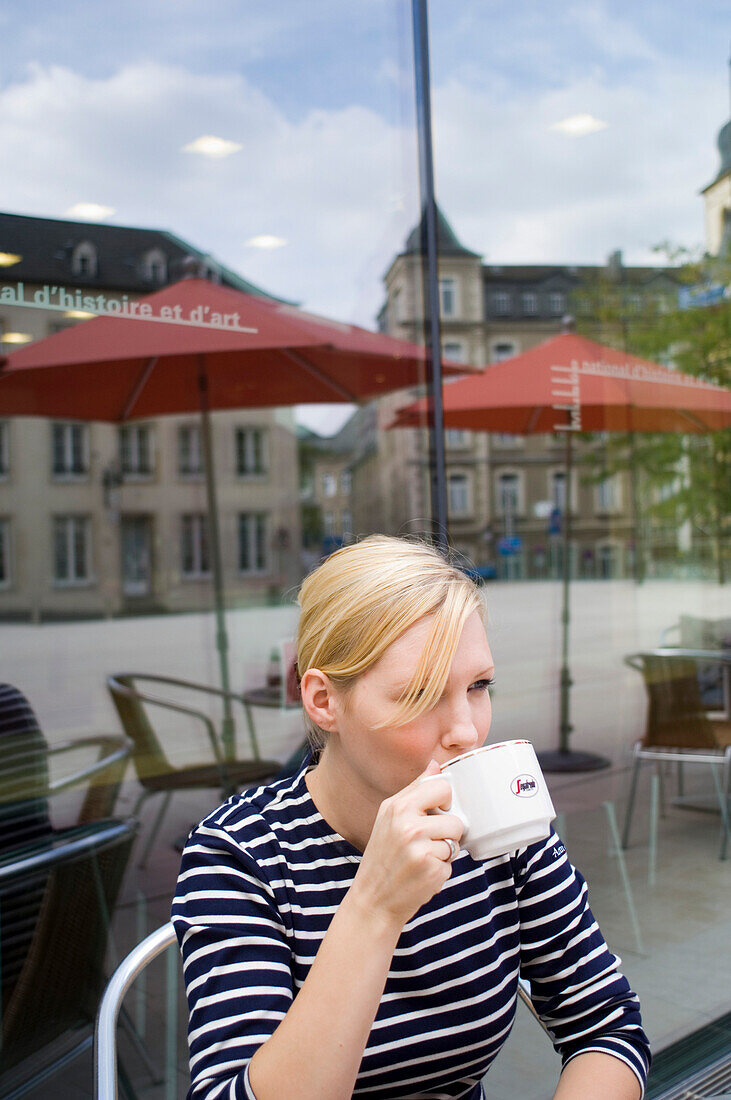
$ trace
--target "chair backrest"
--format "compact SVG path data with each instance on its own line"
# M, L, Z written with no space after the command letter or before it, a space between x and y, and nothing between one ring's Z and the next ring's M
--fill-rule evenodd
M94 1041L94 1100L117 1100L118 1090L116 1029L118 1017L125 995L138 975L165 950L176 943L176 935L172 923L168 922L149 935L129 953L111 976L99 1005L96 1022Z
M281 675L281 705L285 708L290 708L302 704L296 667L296 644L290 637L279 642L277 646Z
M43 899L22 970L10 987L2 986L2 1050L0 1054L0 1094L36 1077L54 1063L59 1043L73 1037L77 1043L85 1028L87 1044L104 983L104 962L108 942L110 921L137 828L137 821L111 821L69 829L45 849L27 848L6 854L0 862L0 919L12 934L14 908L6 900L16 891L43 882Z
M134 674L116 674L107 678L107 685L125 733L133 743L133 762L139 781L143 786L147 786L153 777L169 773L175 770L167 757L148 717L141 694L136 687Z
M627 663L643 675L648 698L647 722L643 742L646 747L692 748L705 749L718 747L711 723L703 707L697 677L697 663L686 656L665 651L636 654L626 659Z

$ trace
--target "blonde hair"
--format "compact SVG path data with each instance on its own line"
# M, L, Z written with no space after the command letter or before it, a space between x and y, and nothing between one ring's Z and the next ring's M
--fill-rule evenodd
M433 625L412 678L383 726L405 724L434 706L443 693L463 627L473 611L483 612L482 600L474 583L429 545L413 540L375 535L336 551L305 579L297 596L301 609L297 640L297 665L300 678L310 667L323 671L338 689L347 690L361 674L373 666L396 639L425 616L434 616ZM310 740L315 747L323 747L328 736L308 715L304 715Z

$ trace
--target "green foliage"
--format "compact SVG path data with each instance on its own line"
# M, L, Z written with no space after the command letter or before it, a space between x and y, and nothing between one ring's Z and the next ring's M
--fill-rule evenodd
M657 249L668 265L649 278L646 269L639 278L631 269L603 269L585 281L576 294L577 329L587 336L724 387L731 388L731 301L727 297L682 308L680 291L687 288L699 303L713 299L714 288L731 288L731 257L698 256L664 243ZM665 433L609 436L602 448L590 448L590 479L596 481L614 472L628 471L634 487L636 518L650 536L654 528L676 528L689 521L698 553L711 546L719 584L725 579L731 531L731 429L701 434Z

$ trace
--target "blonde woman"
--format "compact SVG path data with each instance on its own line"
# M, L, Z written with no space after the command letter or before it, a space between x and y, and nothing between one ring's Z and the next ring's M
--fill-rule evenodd
M518 975L524 975L564 1062L554 1096L563 1100L638 1100L643 1092L650 1057L637 1001L603 940L587 904L586 888L555 836L507 856L476 863L459 845L462 823L451 813L447 781L418 782L452 758L485 742L490 728L493 664L476 587L437 553L420 543L376 536L337 551L307 578L301 588L297 654L304 711L315 752L295 777L231 798L194 829L184 853L173 915L183 955L190 1012L191 1100L345 1100L352 1096L391 1100L483 1097L481 1081L509 1033L515 1011Z

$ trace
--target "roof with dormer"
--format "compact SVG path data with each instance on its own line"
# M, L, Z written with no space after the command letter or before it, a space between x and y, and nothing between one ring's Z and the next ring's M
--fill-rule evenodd
M281 300L253 284L186 241L165 230L48 218L0 212L0 251L20 256L19 262L2 269L3 280L115 289L144 294L191 273L192 266L198 274L207 273L226 285L253 295L270 299ZM97 259L96 270L75 274L71 259L78 246L87 242L94 247ZM152 252L161 254L165 262L165 277L156 279L146 260Z

